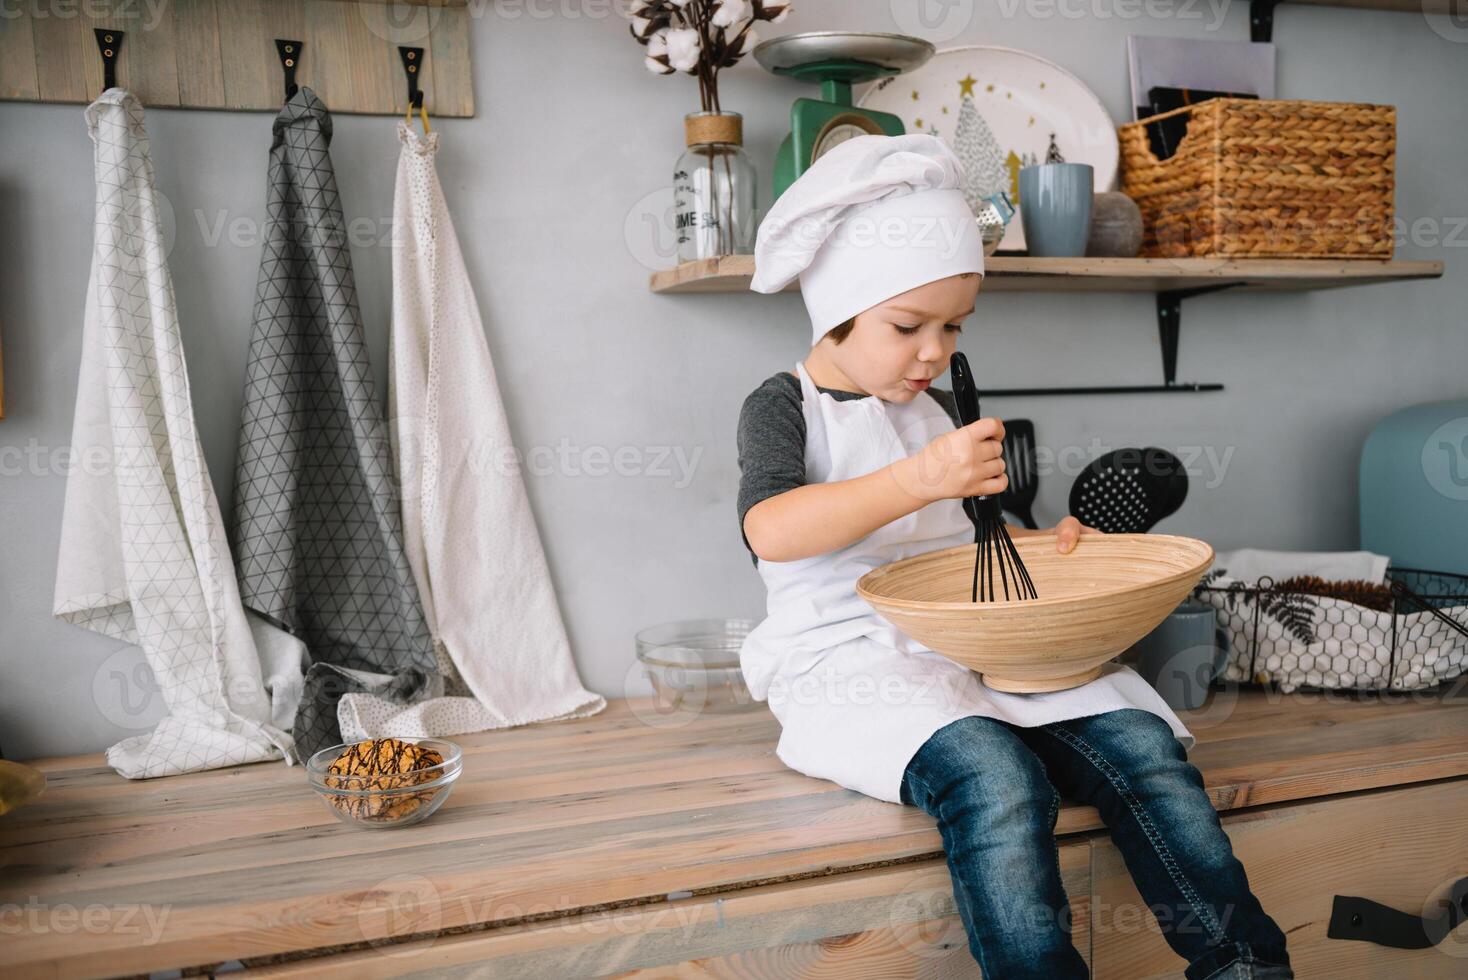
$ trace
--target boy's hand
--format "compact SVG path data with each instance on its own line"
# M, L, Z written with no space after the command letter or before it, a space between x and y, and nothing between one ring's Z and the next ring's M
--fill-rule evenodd
M1103 533L1091 527L1084 525L1076 518L1068 515L1059 522L1051 531L1057 536L1057 550L1062 553L1069 553L1078 541L1083 531L1093 534Z
M906 492L925 501L999 494L1007 487L1008 481L1002 456L1003 424L998 418L982 418L970 424L945 433L932 440L922 451L901 461L904 465L896 468L897 478Z

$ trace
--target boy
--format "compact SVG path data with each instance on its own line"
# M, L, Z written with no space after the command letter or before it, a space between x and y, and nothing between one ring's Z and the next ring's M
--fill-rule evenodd
M977 674L918 644L881 618L855 592L855 581L866 571L905 557L972 542L973 529L960 504L963 497L999 493L1005 486L1001 422L990 417L959 428L950 394L930 387L946 368L964 318L972 312L983 274L983 244L963 194L958 160L935 136L856 136L827 152L781 196L759 227L753 290L773 293L797 276L812 325L812 351L794 370L767 379L744 403L739 423L740 527L767 589L767 614L741 648L741 667L753 697L767 701L782 727L776 755L791 768L889 802L918 805L937 818L971 950L987 977L1086 977L1086 965L1060 924L1069 920L1053 835L1062 790L1099 808L1149 907L1170 909L1163 935L1188 963L1189 980L1292 976L1282 932L1258 905L1186 751L1195 740L1157 692L1129 668L1110 662L1099 677L1076 688L1038 694L1010 694L989 689ZM1083 528L1070 516L1053 528L1061 552L1071 551Z

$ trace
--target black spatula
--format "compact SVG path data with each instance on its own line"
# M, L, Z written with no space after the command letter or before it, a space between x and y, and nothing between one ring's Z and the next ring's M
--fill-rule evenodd
M1004 457L1009 478L1008 486L1000 495L1001 506L1019 519L1027 529L1039 528L1031 511L1038 492L1037 454L1033 421L1026 419L1005 420Z
M1164 449L1149 447L1119 449L1105 454L1090 463L1076 479L1069 496L1069 509L1082 523L1106 533L1144 533L1180 508L1187 495L1187 473L1179 459Z

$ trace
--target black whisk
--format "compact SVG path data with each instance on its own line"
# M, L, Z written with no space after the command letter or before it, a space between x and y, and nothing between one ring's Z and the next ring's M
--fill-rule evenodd
M995 574L997 570L1003 600L1022 600L1039 598L1034 585L1003 520L999 498L996 494L964 498L963 506L975 528L976 553L971 601L995 601L1000 598L996 589ZM980 419L979 400L973 375L964 354L956 351L951 355L950 368L957 411L962 425L968 425Z

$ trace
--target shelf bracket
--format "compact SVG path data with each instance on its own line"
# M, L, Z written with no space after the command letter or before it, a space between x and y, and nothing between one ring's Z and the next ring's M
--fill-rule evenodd
M1175 378L1180 334L1181 305L1183 299L1218 291L1236 286L1241 283L1231 281L1186 289L1164 291L1156 294L1157 321L1163 364L1164 387L1195 391L1211 391L1222 390L1223 385L1214 383L1177 385Z
M1280 0L1250 0L1250 27L1251 41L1257 43L1269 43L1272 39L1273 22L1274 10Z
M1184 299L1241 285L1240 281L1228 281L1193 288L1163 291L1156 294L1157 321L1162 358L1163 385L1138 385L1000 389L982 389L981 394L985 396L1011 396L1102 395L1156 393L1188 393L1221 391L1225 387L1220 383L1178 383L1175 377L1180 331L1181 304Z

